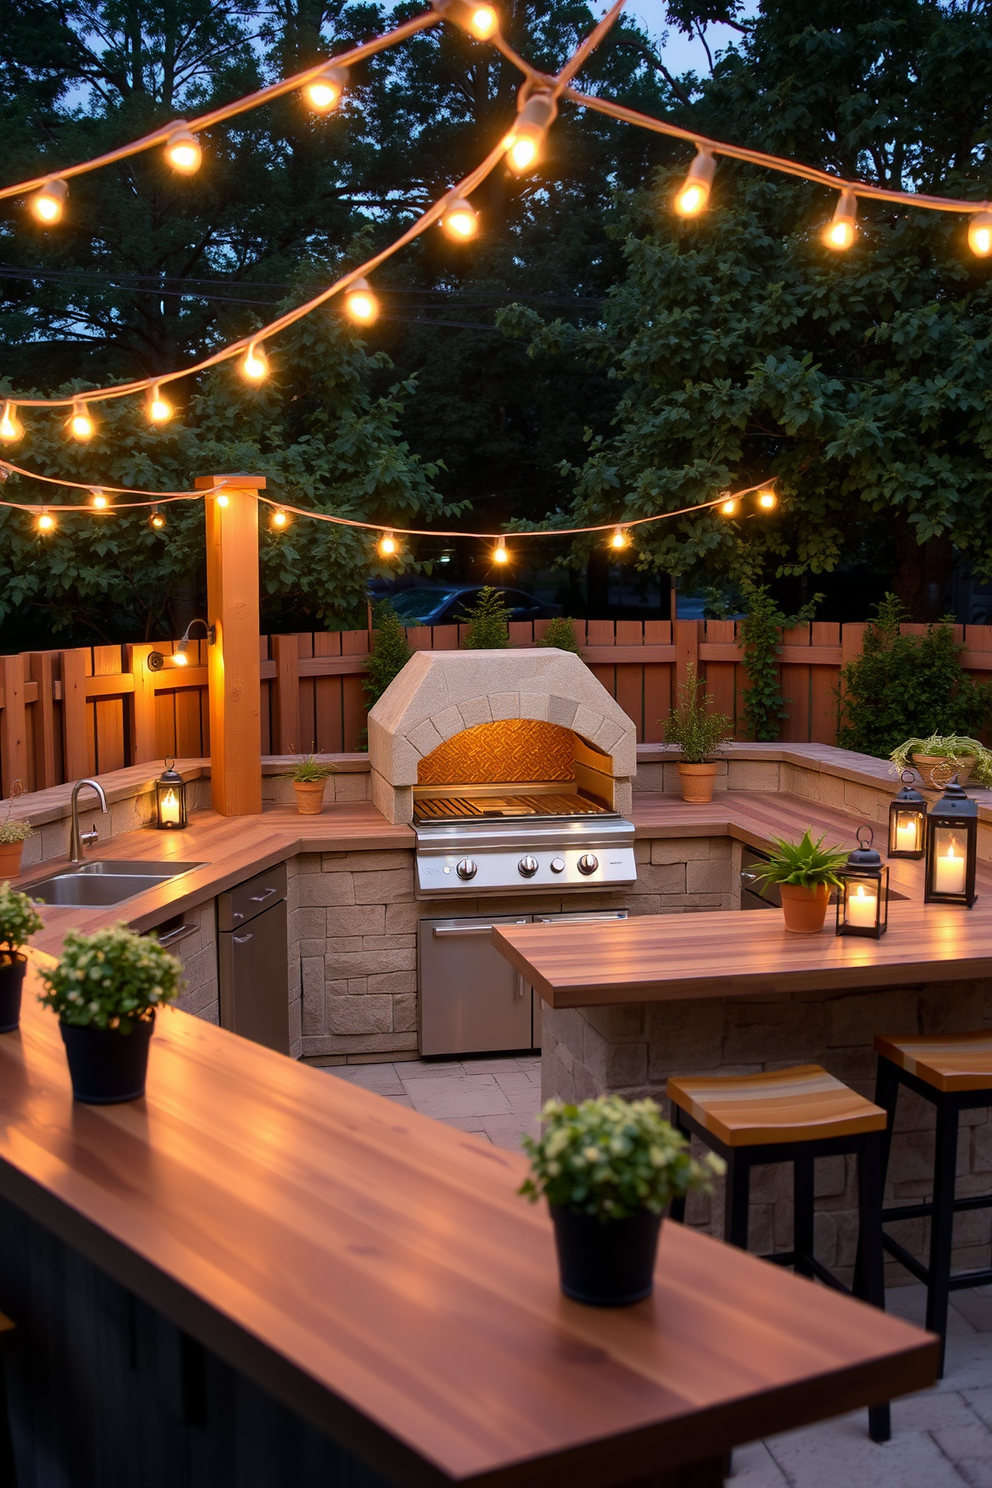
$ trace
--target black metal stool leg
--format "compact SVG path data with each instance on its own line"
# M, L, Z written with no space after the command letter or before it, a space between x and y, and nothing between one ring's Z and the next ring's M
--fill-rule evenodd
M815 1175L814 1160L813 1156L797 1156L793 1162L794 1220L794 1233L793 1248L795 1253L794 1268L797 1273L809 1277L814 1276L814 1270L808 1259L814 1255L814 1179Z
M724 1237L727 1242L743 1250L747 1250L749 1225L749 1194L750 1162L745 1152L737 1151L730 1154L727 1167L725 1197L725 1216Z
M884 1197L884 1191L890 1154L899 1087L898 1073L890 1061L880 1056L877 1063L875 1103L886 1111L888 1119L885 1131L881 1134L880 1193Z
M941 1336L940 1377L943 1373L949 1298L949 1284L953 1238L954 1201L959 1113L949 1102L941 1102L937 1107L934 1175L926 1320L926 1327Z
M683 1115L680 1108L672 1101L671 1106L671 1124L688 1140L692 1139L688 1128L685 1124ZM686 1201L685 1197L673 1199L670 1203L668 1214L672 1221L683 1224L685 1219Z
M882 1195L883 1132L866 1134L858 1154L859 1233L853 1291L856 1296L884 1311L885 1307L884 1278L884 1258L881 1221ZM891 1436L891 1413L889 1403L869 1408L869 1436L876 1442L888 1441Z

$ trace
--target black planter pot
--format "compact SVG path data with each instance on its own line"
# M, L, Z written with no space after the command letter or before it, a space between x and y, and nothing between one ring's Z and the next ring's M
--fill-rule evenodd
M596 1217L549 1204L554 1226L562 1292L572 1299L592 1306L613 1307L630 1305L650 1296L653 1286L653 1273L662 1216L645 1209L622 1219L602 1221Z
M0 1033L12 1032L18 1028L23 984L27 964L26 957L18 952L0 959Z
M65 1045L74 1098L82 1103L97 1104L120 1103L140 1098L144 1094L150 1040L154 1025L154 1016L148 1021L135 1023L127 1035L115 1030L59 1023Z

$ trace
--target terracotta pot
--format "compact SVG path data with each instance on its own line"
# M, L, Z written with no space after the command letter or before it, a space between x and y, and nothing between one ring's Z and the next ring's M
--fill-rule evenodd
M786 930L800 934L817 934L823 929L830 892L829 885L819 885L812 887L782 883L778 885L781 895Z
M695 803L707 803L711 801L718 768L716 763L691 764L679 762L676 766L679 774L684 801Z
M293 782L293 788L296 795L298 813L303 814L320 814L322 810L326 779L314 782Z
M953 776L957 775L958 783L963 786L972 774L976 761L974 756L964 757L960 766L948 759L942 757L916 754L911 756L913 766L919 773L925 786L942 792Z
M0 882L9 880L17 877L21 870L21 862L24 845L23 841L11 843L0 843Z

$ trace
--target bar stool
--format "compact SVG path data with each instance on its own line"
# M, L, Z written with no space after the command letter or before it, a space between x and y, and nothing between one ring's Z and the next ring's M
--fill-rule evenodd
M992 1030L942 1037L912 1036L895 1038L876 1036L874 1046L878 1056L876 1101L888 1113L889 1127L883 1146L881 1181L884 1190L894 1118L900 1085L912 1090L936 1108L936 1135L931 1201L882 1208L882 1225L903 1219L926 1217L931 1219L929 1266L923 1265L890 1235L883 1233L883 1247L927 1288L926 1328L941 1335L940 1372L942 1376L950 1291L992 1283L992 1268L951 1274L954 1215L959 1212L992 1207L992 1195L955 1198L955 1184L959 1114L964 1110L992 1107Z
M794 1250L762 1257L845 1292L849 1290L814 1255L814 1165L816 1158L852 1153L858 1158L859 1236L853 1295L884 1310L884 1266L880 1217L882 1141L886 1124L886 1112L852 1090L816 1064L747 1076L692 1076L669 1079L666 1090L673 1107L673 1125L687 1136L694 1134L726 1161L725 1241L741 1249L748 1247L750 1172L754 1166L784 1162L793 1163ZM890 1407L886 1404L869 1408L869 1434L876 1442L890 1439ZM675 1221L684 1223L685 1199L672 1202L670 1213Z

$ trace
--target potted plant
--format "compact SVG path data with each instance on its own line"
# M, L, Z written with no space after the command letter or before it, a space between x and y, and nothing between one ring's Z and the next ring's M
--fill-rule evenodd
M6 810L0 826L0 879L9 879L17 876L20 872L24 841L33 835L33 829L30 823L12 817L12 808L14 800L24 793L21 781L15 780L6 803Z
M46 989L38 999L57 1013L67 1056L74 1098L84 1103L109 1104L137 1099L144 1094L149 1047L157 1008L174 1000L183 985L182 964L151 937L138 935L122 924L87 935L71 930L66 936L60 962L52 969L39 973Z
M670 1200L707 1185L712 1174L725 1171L721 1158L710 1154L701 1165L689 1156L688 1141L662 1118L658 1105L650 1099L629 1102L617 1095L606 1095L577 1105L549 1100L541 1112L542 1136L522 1138L530 1160L531 1173L518 1191L534 1202L546 1196L554 1226L561 1290L573 1300L596 1306L626 1306L650 1295L662 1213Z
M43 927L42 918L27 895L11 889L8 882L0 885L0 1033L10 1032L18 1027L23 983L27 961L23 949L32 935Z
M326 781L333 768L329 763L319 761L313 752L298 758L292 769L288 773L292 782L297 801L297 809L300 814L321 814L323 807L323 800Z
M717 765L706 758L732 741L732 722L725 714L707 711L708 697L704 682L698 677L694 664L687 666L686 681L678 688L676 705L663 725L665 741L680 746L681 757L677 764L684 801L699 803L711 802Z
M917 770L925 785L935 790L942 790L955 774L962 785L973 775L977 783L984 786L992 786L992 752L975 739L965 736L935 734L925 738L910 738L893 750L890 757L897 771L902 772L911 766Z
M786 929L798 934L814 934L822 930L831 889L840 885L838 870L848 862L848 852L837 846L824 847L823 835L814 844L809 827L798 842L775 838L772 843L777 850L756 874L767 882L779 884Z

